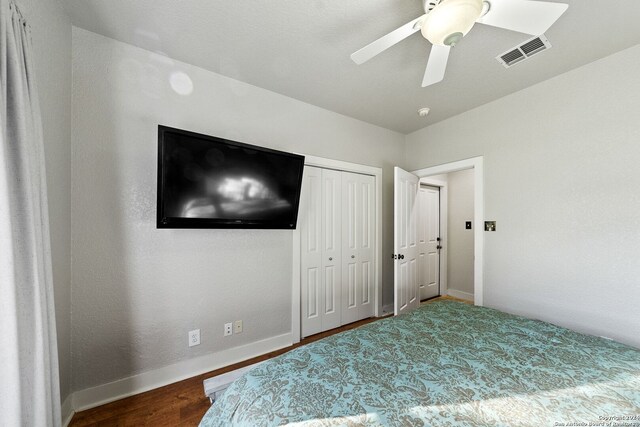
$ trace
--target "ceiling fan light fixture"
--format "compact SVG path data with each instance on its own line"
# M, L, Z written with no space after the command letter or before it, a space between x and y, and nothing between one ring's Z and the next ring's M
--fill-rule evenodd
M434 45L447 46L455 46L459 41L463 37L469 32L477 20L482 15L484 5L482 0L444 0L428 13L425 21L421 29L422 35Z

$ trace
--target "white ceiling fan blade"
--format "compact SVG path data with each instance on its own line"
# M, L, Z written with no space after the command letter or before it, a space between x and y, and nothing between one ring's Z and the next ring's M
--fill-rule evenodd
M526 0L490 0L490 8L486 15L477 20L478 23L516 31L536 36L545 33L568 8L568 4Z
M392 46L420 30L420 25L417 25L420 20L426 15L422 15L408 23L386 35L378 39L352 54L351 58L355 63L359 65L365 62Z
M451 47L447 46L433 45L431 50L422 84L422 88L439 82L443 80L445 73Z

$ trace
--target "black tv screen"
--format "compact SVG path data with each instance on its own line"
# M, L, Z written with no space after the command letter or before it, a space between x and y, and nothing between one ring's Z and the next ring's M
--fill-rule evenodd
M302 156L163 126L158 126L159 155L158 160L158 185L157 228L241 228L294 229L296 225L304 161Z

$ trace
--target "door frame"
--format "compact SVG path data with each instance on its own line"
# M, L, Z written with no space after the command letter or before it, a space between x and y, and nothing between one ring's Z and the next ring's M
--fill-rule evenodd
M375 208L375 219L376 223L375 230L374 255L375 265L374 292L375 297L374 314L378 318L382 313L382 288L381 284L382 276L382 168L313 156L296 153L305 156L305 166L310 166L341 171L350 172L373 176L374 180ZM298 226L293 230L292 255L292 299L291 322L291 334L293 344L301 341L301 311L300 288L301 282L300 277L301 247L300 230Z
M440 222L439 220L439 236L441 239L441 243L442 248L440 253L439 268L440 275L439 280L439 295L445 295L448 289L447 284L447 272L448 228L448 182L428 177L420 178L420 179L419 184L428 186L437 187L440 189L439 211Z
M483 306L483 296L484 236L483 232L484 228L484 177L483 156L476 157L430 167L412 171L412 173L418 176L421 180L430 176L450 173L468 169L474 169L474 279L474 305Z

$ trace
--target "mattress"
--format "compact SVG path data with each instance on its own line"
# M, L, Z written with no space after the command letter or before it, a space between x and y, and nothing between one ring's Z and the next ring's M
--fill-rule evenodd
M213 405L202 420L200 426L265 426L286 425L299 426L360 425L383 426L556 426L581 423L625 422L640 426L640 350L613 341L581 334L547 323L507 314L496 310L450 301L436 301L405 315L382 320L314 342L262 363L234 382Z

